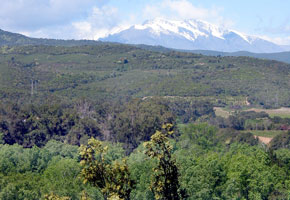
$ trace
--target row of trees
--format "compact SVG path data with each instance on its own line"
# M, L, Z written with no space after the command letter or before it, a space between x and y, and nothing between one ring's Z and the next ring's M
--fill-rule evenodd
M248 135L252 140L237 139L235 136L229 144L228 141L229 133L221 133L216 127L205 124L191 124L178 127L179 135L172 135L172 125L168 124L161 130L154 133L149 141L141 144L131 153L127 156L121 144L113 144L93 139L89 140L88 144L81 147L74 146L54 141L50 141L43 147L24 148L18 145L0 145L0 200L33 199L120 199L152 200L157 199L254 199L289 199L290 185L289 169L290 151L286 140L280 140L282 145L271 149L266 148L258 143L253 142L254 136ZM290 132L281 138L290 137Z
M0 139L5 144L19 144L25 147L31 147L35 145L41 147L45 145L48 141L52 139L75 145L87 143L87 140L92 137L102 140L106 140L123 143L125 148L129 152L133 151L141 142L148 141L155 131L164 123L175 123L177 118L183 122L191 122L205 114L213 115L212 105L208 103L181 101L167 101L161 98L149 98L145 100L139 99L134 99L127 101L113 102L93 103L87 100L82 100L69 104L46 104L38 106L34 105L0 104Z
M263 112L259 112L259 113L252 111L245 111L241 112L237 112L231 115L227 118L219 117L212 118L208 121L212 124L217 126L221 128L231 128L237 130L286 130L290 129L290 118L272 117L270 117L267 113Z

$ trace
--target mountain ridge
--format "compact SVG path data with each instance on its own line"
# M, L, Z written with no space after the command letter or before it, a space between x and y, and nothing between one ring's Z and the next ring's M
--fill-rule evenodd
M244 51L248 51L256 53L267 53L280 52L288 50L288 46L281 46L258 37L244 34L234 30L222 28L204 21L194 19L181 21L175 20L168 20L160 18L145 21L142 25L134 25L126 29L110 34L106 37L98 39L101 41L125 43L128 44L141 44L157 46L160 45L169 48L189 50L208 50L228 52Z
M49 39L33 38L25 36L21 34L9 32L4 30L0 29L0 46L18 46L37 45L60 46L74 46L93 45L97 45L104 44L104 42L91 40L63 40ZM255 53L243 51L235 52L226 52L206 50L187 50L171 48L168 48L161 46L137 45L133 45L139 48L150 50L152 51L167 52L174 51L195 53L212 56L246 56L265 59L275 60L283 62L290 63L290 52L268 53Z
M172 51L185 52L191 53L200 54L207 56L220 56L224 57L231 56L236 57L243 56L257 58L269 60L274 60L282 62L289 63L290 65L290 51L279 52L273 53L255 53L246 51L228 52L215 51L207 50L188 50L176 49L172 49L160 46L140 45L134 45L140 48L152 51L163 52L168 52Z
M100 41L88 40L66 40L56 39L36 38L28 37L24 35L18 33L14 33L0 29L0 46L17 46L36 45L40 45L59 46L73 46L92 45L97 45L101 43Z

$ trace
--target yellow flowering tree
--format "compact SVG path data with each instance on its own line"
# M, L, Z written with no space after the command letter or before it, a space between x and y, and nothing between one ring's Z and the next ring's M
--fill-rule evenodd
M96 187L100 189L105 199L112 200L118 199L123 200L130 200L130 194L136 183L130 178L130 174L127 163L126 158L121 161L112 161L106 157L108 150L108 146L105 146L104 143L93 138L88 141L88 145L84 146L83 144L80 148L80 153L81 159L80 163L82 167L81 173L84 183L89 183Z
M153 175L151 183L151 188L157 200L161 199L168 200L174 200L185 199L186 195L184 190L180 189L179 179L179 174L175 159L172 158L172 150L173 148L169 141L169 137L174 133L172 124L166 124L162 127L164 131L158 131L153 135L151 137L151 141L144 143L145 150L145 154L152 158L157 159L158 163L157 167L153 168Z
M71 200L71 198L67 197L61 197L53 193L51 193L46 195L45 195L44 199L47 200Z

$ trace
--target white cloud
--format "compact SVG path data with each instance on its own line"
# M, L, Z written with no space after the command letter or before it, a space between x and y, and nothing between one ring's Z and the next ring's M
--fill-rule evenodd
M175 13L177 17L178 16L183 19L194 18L205 19L213 14L215 15L216 14L214 11L198 7L195 6L190 2L186 0L164 0L162 3L162 7L170 10Z
M97 39L106 36L108 33L117 31L128 27L134 24L139 24L146 20L158 17L181 20L186 19L201 19L216 24L225 28L229 28L233 27L235 23L230 19L223 17L223 7L214 6L206 8L197 5L198 0L170 0L148 1L142 10L131 10L130 13L122 13L116 8L108 5L109 0L1 0L0 7L0 28L5 30L22 33L29 36L34 37L66 39ZM285 44L290 45L290 38L289 36L290 30L289 19L279 26L274 27L269 24L266 26L256 26L261 35L269 35L265 39L272 41L278 44ZM131 1L132 5L138 1ZM269 34L275 36L270 39Z
M116 23L120 20L116 17L117 9L115 8L107 7L109 0L1 0L0 19L0 28L5 30L22 33L28 36L46 38L69 39L94 39L93 35L104 33L113 26L116 26Z
M75 20L86 17L91 7L96 6L102 5L104 2L104 0L24 0L1 0L0 19L0 27L5 28L12 29L20 29L24 31L35 31L41 28L45 27L61 25L66 25Z
M207 20L225 26L231 25L232 22L223 18L220 14L224 9L215 6L209 9L196 6L188 0L161 0L151 4L149 3L144 7L143 12L135 12L123 14L116 8L107 5L110 0L24 0L1 0L0 19L0 28L12 31L24 33L29 36L46 38L69 39L97 39L105 36L110 32L126 28L134 24L143 22L143 21L157 17L162 17L172 19L184 19L195 18Z
M74 22L73 21L72 25L75 29L76 37L79 39L98 39L98 38L106 36L106 34L116 27L121 23L119 16L118 9L113 7L103 6L101 8L97 7L94 7L88 18L82 21Z
M199 7L195 5L188 0L164 0L160 2L146 6L143 11L143 18L150 18L150 19L158 17L181 20L186 19L200 19L204 20L223 26L227 28L233 26L234 22L230 19L226 19L220 14L223 12L223 8L214 6L208 9L207 8Z

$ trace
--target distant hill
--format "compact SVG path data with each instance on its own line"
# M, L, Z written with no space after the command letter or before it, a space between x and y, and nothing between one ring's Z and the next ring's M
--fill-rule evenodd
M90 40L64 40L50 39L46 39L32 38L19 34L6 31L0 29L0 46L15 46L34 45L41 45L60 46L73 46L92 45L96 45L101 43L102 42Z
M167 48L160 46L140 45L134 45L136 46L143 49L160 52L167 52L174 51L187 52L209 56L236 56L234 57L243 56L252 57L257 58L271 60L282 61L280 62L290 63L290 51L285 52L271 53L254 53L245 51L231 52L212 51L208 50L189 50L173 49Z
M49 39L33 38L25 36L21 34L13 33L6 31L0 29L0 46L15 46L38 45L61 46L73 46L94 45L98 45L107 43L109 42L105 42L90 40L65 40ZM177 51L184 52L188 52L211 56L246 56L265 59L271 60L275 60L283 62L290 63L290 52L272 53L253 53L244 51L234 52L233 53L216 51L204 50L190 50L172 49L161 46L141 45L132 45L140 48L152 51L163 52Z
M19 102L41 102L52 99L69 101L85 97L93 100L100 99L116 99L130 97L135 97L139 98L157 96L184 98L192 98L211 101L216 106L233 105L245 102L246 97L251 104L267 107L276 107L281 106L290 107L290 84L289 80L290 70L290 64L247 57L217 56L207 56L192 53L175 51L161 52L162 47L158 47L159 51L146 50L129 45L105 43L99 45L71 47L53 46L24 46L4 47L0 48L0 101ZM31 99L32 79L35 91Z
M275 60L283 62L290 63L290 51L288 52L270 53L254 53L243 51L235 52L231 53L227 52L209 51L203 50L194 50L189 52L195 53L199 53L204 55L213 56L245 56L257 58L272 60Z

